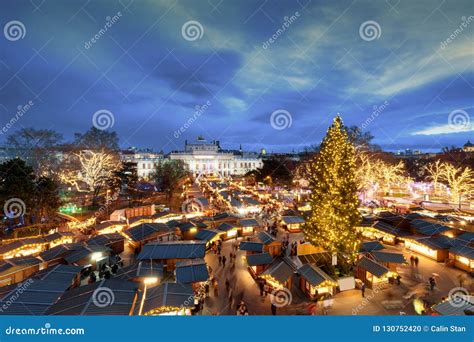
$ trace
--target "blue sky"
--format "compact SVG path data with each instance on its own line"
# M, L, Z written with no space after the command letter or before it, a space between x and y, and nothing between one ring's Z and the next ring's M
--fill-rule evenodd
M119 132L121 146L151 147L165 151L181 149L185 139L191 140L200 135L219 140L224 147L235 148L242 144L245 149L276 151L300 150L305 146L319 143L333 117L339 112L346 124L362 126L375 136L375 142L390 150L413 148L436 151L447 145L462 145L469 139L474 140L474 1L415 1L407 0L353 1L263 0L139 1L92 1L2 0L0 15L3 34L0 39L0 125L6 125L14 117L18 107L31 101L35 104L0 137L0 141L20 127L50 128L61 132L67 138L92 126L94 113L104 109L113 114L113 130ZM20 39L10 37L4 28L12 21L19 21L25 29ZM275 111L283 112L292 123L276 130L270 119ZM183 26L190 21L197 22L198 37L183 35ZM360 30L366 22L375 22L375 36ZM196 116L196 107L207 104L204 109ZM99 33L109 23L106 33Z

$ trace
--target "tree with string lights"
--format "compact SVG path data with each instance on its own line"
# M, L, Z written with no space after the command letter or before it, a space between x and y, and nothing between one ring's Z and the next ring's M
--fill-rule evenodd
M309 165L309 185L312 191L310 202L312 210L311 214L304 227L305 238L313 245L321 248L330 253L339 255L348 266L356 260L360 243L360 239L355 227L362 221L358 209L359 202L358 195L358 185L356 177L356 158L354 146L350 143L347 132L344 128L342 120L338 115L334 120L322 142L320 151Z

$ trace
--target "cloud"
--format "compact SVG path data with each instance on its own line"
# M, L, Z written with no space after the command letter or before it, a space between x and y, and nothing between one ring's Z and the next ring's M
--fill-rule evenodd
M469 123L464 125L447 124L434 126L414 132L413 131L412 135L426 135L424 136L438 135L451 134L464 133L474 131L474 123Z

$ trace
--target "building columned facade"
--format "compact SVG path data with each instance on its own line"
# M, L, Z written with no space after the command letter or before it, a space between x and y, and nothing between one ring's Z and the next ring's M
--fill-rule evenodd
M137 173L137 177L144 179L148 179L155 170L156 166L164 157L163 153L157 153L150 150L141 150L133 148L127 149L129 150L122 151L120 155L122 162L127 163L132 163L136 165Z
M196 176L203 174L208 175L234 176L244 175L248 172L263 167L262 160L257 153L246 153L241 150L225 150L221 149L219 141L214 141L208 142L200 136L195 143L191 143L185 142L185 147L184 151L176 151L170 153L169 158L173 160L182 160L190 171Z

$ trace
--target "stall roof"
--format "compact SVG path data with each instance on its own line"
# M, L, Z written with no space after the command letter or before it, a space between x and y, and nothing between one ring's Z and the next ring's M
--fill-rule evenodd
M284 284L292 275L294 271L294 269L285 259L281 258L276 258L273 262L268 269L263 272L262 275L266 275L270 276L279 282L279 283Z
M128 229L123 232L132 240L138 242L146 239L152 235L156 233L161 233L165 234L174 232L173 228L169 227L167 224L161 223L144 223Z
M221 232L216 230L210 229L202 229L204 230L200 230L195 236L195 238L196 240L209 241L214 238L217 234L221 233Z
M7 271L15 267L21 267L26 268L31 266L40 264L41 260L38 258L30 256L25 256L23 257L18 257L2 260L0 260L0 273L6 272Z
M193 260L178 262L176 264L176 268L175 272L176 278L176 282L181 283L189 283L200 282L208 280L209 274L206 262L202 259Z
M448 249L457 245L457 240L449 238L450 237L444 236L440 236L438 237L429 237L415 238L414 240L419 243L424 245L434 250Z
M204 258L205 255L206 245L204 241L187 240L185 241L174 241L155 243L150 243L144 246L142 251L139 255L139 260L150 259L162 260L165 259L183 259Z
M264 251L263 250L263 244L258 242L256 242L242 241L241 243L240 241L239 249L243 251L260 252Z
M460 295L454 299L456 300L449 299L433 306L432 309L442 315L451 316L459 316L466 315L466 311L474 312L474 296Z
M105 253L109 253L111 251L109 247L103 246L92 245L88 246L84 245L81 245L76 248L72 249L68 254L64 256L64 260L68 263L71 264L79 261L90 256L91 254L99 252Z
M283 216L282 219L285 224L297 224L304 223L305 221L303 217L299 216Z
M116 242L125 240L124 236L118 233L112 233L110 234L104 234L98 235L86 241L87 245L96 245L103 246Z
M103 230L116 225L124 225L125 223L121 221L105 221L97 225L93 226L94 230L99 231Z
M379 262L386 263L397 263L402 264L406 263L405 257L402 253L398 253L382 251L373 251L371 253L375 260Z
M361 268L374 275L379 278L389 272L389 269L373 260L368 258L364 256L359 261L357 265Z
M377 221L371 226L383 232L394 235L395 236L400 236L401 230L399 227L396 227L392 225L382 221Z
M277 240L272 236L272 235L265 231L262 231L257 234L258 239L265 245L271 244L272 243Z
M212 217L211 220L216 221L222 220L230 218L236 218L236 216L232 214L226 212L224 213L220 213Z
M193 222L187 221L189 222L182 222L177 226L181 232L186 232L193 228L196 228L196 226Z
M242 203L237 199L235 197L231 197L230 201L230 205L233 207L238 208L242 207Z
M50 307L46 312L47 315L72 315L76 316L91 315L127 315L131 314L132 308L138 305L139 301L139 292L137 283L122 280L112 279L98 281L92 284L79 287L66 292L59 301Z
M226 222L222 223L217 227L217 231L218 230L225 232L226 232L235 228L234 225L232 225Z
M48 262L58 258L63 258L69 253L83 245L82 243L72 243L68 244L62 244L46 250L42 252L39 256L43 261Z
M317 265L324 264L331 261L331 256L329 253L325 252L321 252L321 253L308 254L304 255L299 255L298 258L303 264L313 264Z
M359 250L360 253L370 252L384 249L385 247L378 241L370 241L368 242L363 242L360 247Z
M8 291L2 292L2 298L0 298L0 306L4 305L8 308L0 311L0 315L44 315L47 310L58 300L72 284L73 280L80 271L81 268L76 266L57 265L41 271L25 281L19 287L15 285L8 286ZM21 294L18 292L21 287Z
M42 238L27 238L25 239L17 240L0 246L0 254L5 254L22 247L25 246L37 244L43 244L47 242Z
M298 271L304 279L308 282L313 286L317 286L325 281L330 281L334 283L335 283L335 280L318 267L314 265L309 264L305 264L299 268L298 267Z
M144 314L158 308L167 307L182 308L190 308L194 307L194 291L191 284L174 283L166 282L155 287L148 289L144 302L143 309Z
M166 221L166 225L170 228L174 228L178 227L181 222L177 220L173 220L175 219L171 220L167 222Z
M155 262L152 260L142 260L134 263L130 265L119 269L116 274L115 278L119 279L132 280L135 278L145 278L147 277L152 278L156 278L163 279L163 266L160 262Z
M268 253L262 253L258 254L254 254L246 256L248 265L251 266L266 265L270 264L274 261L273 260L272 256Z
M239 223L240 223L240 226L245 227L255 227L259 226L259 224L257 220L251 218L249 219L241 219Z
M420 234L430 236L439 234L447 231L452 229L452 228L439 224L420 219L416 219L410 222L416 232Z
M43 238L45 242L52 242L56 240L60 239L64 237L73 237L74 235L74 233L70 232L55 232L55 233L48 235Z
M465 232L463 233L457 237L457 239L466 243L473 243L474 241L474 232Z
M465 246L456 246L449 249L450 252L455 254L461 256L465 257L471 260L474 260L474 249L473 247Z

